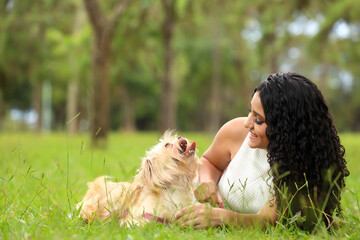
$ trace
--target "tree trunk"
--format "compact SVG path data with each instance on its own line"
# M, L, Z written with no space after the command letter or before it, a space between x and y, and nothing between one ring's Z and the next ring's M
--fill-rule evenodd
M275 29L274 28L271 32L268 28L268 32L264 33L264 35L258 46L260 52L261 62L262 66L265 66L266 75L272 74L278 72L278 68L277 59L278 54L276 51L275 44L276 40L276 36L274 33Z
M75 117L78 113L79 115L78 108L79 87L77 81L72 81L68 83L67 96L67 121L71 121L72 122L68 122L67 129L68 127L68 132L71 134L77 133L79 128L79 118Z
M5 108L3 98L3 89L0 89L0 133L2 132L3 122L4 117L5 113L5 109L3 108Z
M240 84L240 91L239 91L241 94L240 99L243 101L244 105L248 106L251 100L252 93L253 89L252 90L251 85L249 82L249 78L247 73L246 75L246 70L244 66L245 65L243 56L237 56L237 58L235 60L235 64L237 71L238 74L237 75L239 79Z
M77 115L79 114L79 74L80 70L79 65L77 62L77 59L72 56L69 58L69 62L71 70L71 78L72 78L68 84L67 97L67 102L66 117L67 121L72 121L67 124L68 133L73 134L79 132L79 125L80 119ZM77 3L77 9L75 21L72 33L74 37L83 27L85 23L85 13L82 5Z
M90 130L92 143L96 145L105 145L109 129L110 129L109 100L110 99L109 92L109 81L108 76L110 56L110 48L113 32L121 15L128 4L130 0L124 0L118 3L114 8L114 10L109 19L106 18L101 10L97 0L83 0L94 32L94 44L92 58L93 69L91 102L90 121Z
M41 109L42 115L41 114L42 120L41 125L43 133L44 132L48 132L51 131L52 127L53 119L52 114L53 116L52 109L52 87L50 82L46 81L44 82L43 82L41 91L42 93L42 111Z
M94 143L98 144L103 145L107 138L109 127L110 122L109 117L109 90L108 69L108 65L110 49L110 42L108 41L102 40L101 36L96 36L95 41L92 58L93 64L93 75L92 84L91 119L90 123L91 133L92 139Z
M37 119L35 127L35 132L37 133L41 133L42 127L42 84L41 82L37 82L34 86L33 93L33 101L34 109L37 115Z
M164 44L164 75L162 79L161 104L161 124L160 129L162 132L167 130L176 128L176 105L174 97L175 91L173 79L171 76L171 72L173 60L173 54L172 43L175 21L175 0L163 0L162 2L165 13L165 17L164 21L162 25L162 33Z
M276 53L272 53L272 56L270 58L270 74L273 74L278 72L277 57Z
M324 62L321 66L321 70L319 78L319 85L318 87L320 90L325 99L327 99L328 91L328 81L327 81L329 70L329 62L328 64L325 60Z
M210 111L210 119L207 128L209 132L217 132L220 126L221 122L221 84L221 56L220 35L219 28L215 22L214 27L214 33L213 37L214 41L213 43L212 60L212 67L211 88Z
M122 102L122 106L123 114L124 118L123 119L124 121L122 129L123 130L127 132L133 132L136 130L135 123L135 116L134 105L131 96L127 90L126 88L122 88L122 98L121 96Z

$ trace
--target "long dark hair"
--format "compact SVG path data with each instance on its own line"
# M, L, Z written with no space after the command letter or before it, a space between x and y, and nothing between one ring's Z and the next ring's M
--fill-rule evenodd
M260 97L263 107L267 126L266 133L269 140L268 149L268 161L271 167L277 200L278 207L284 219L290 219L299 218L298 226L311 231L323 221L328 228L333 224L333 214L341 215L340 195L345 186L344 177L349 175L344 156L345 150L341 143L327 105L320 91L314 83L302 75L295 73L277 73L270 76L254 90L260 92Z

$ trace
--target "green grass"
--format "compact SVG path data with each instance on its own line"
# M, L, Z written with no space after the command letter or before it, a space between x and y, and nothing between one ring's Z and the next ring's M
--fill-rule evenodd
M0 239L152 239L248 239L321 239L325 238L342 239L360 239L359 223L360 217L359 211L360 181L360 135L352 134L341 134L341 139L346 149L346 157L351 174L347 181L347 188L343 195L342 201L345 215L344 226L333 235L322 232L312 236L300 231L284 229L280 226L269 228L265 231L254 229L210 229L198 231L190 229L182 229L175 225L149 225L143 228L120 228L115 222L107 223L96 222L90 225L85 224L75 217L76 211L73 206L81 200L86 190L86 183L101 175L113 176L119 179L128 181L135 175L145 151L155 144L160 136L156 133L139 133L133 134L113 133L110 137L107 149L92 149L87 135L69 136L65 133L54 133L46 135L36 135L29 133L22 133L14 134L6 133L0 135ZM184 133L183 135L197 142L199 157L210 144L214 136L200 133Z

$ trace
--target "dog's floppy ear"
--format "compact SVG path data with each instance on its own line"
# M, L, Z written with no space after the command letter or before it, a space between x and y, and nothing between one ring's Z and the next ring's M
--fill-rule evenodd
M171 185L169 181L166 181L163 177L159 176L159 173L157 169L155 168L157 167L155 163L156 159L154 158L146 158L143 163L143 177L146 183L151 189L166 188Z
M146 181L150 182L148 181L152 181L152 162L151 160L147 158L144 163L145 163L143 167L144 171L144 176L146 180Z

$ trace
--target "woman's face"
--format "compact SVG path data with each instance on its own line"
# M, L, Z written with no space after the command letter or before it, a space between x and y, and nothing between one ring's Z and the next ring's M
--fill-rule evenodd
M265 116L262 104L261 103L260 96L259 92L255 92L251 101L250 105L249 114L247 119L245 123L245 127L249 129L249 139L248 143L249 147L254 148L267 149L267 144L268 146L269 141L266 135L266 130L267 126L265 122Z

